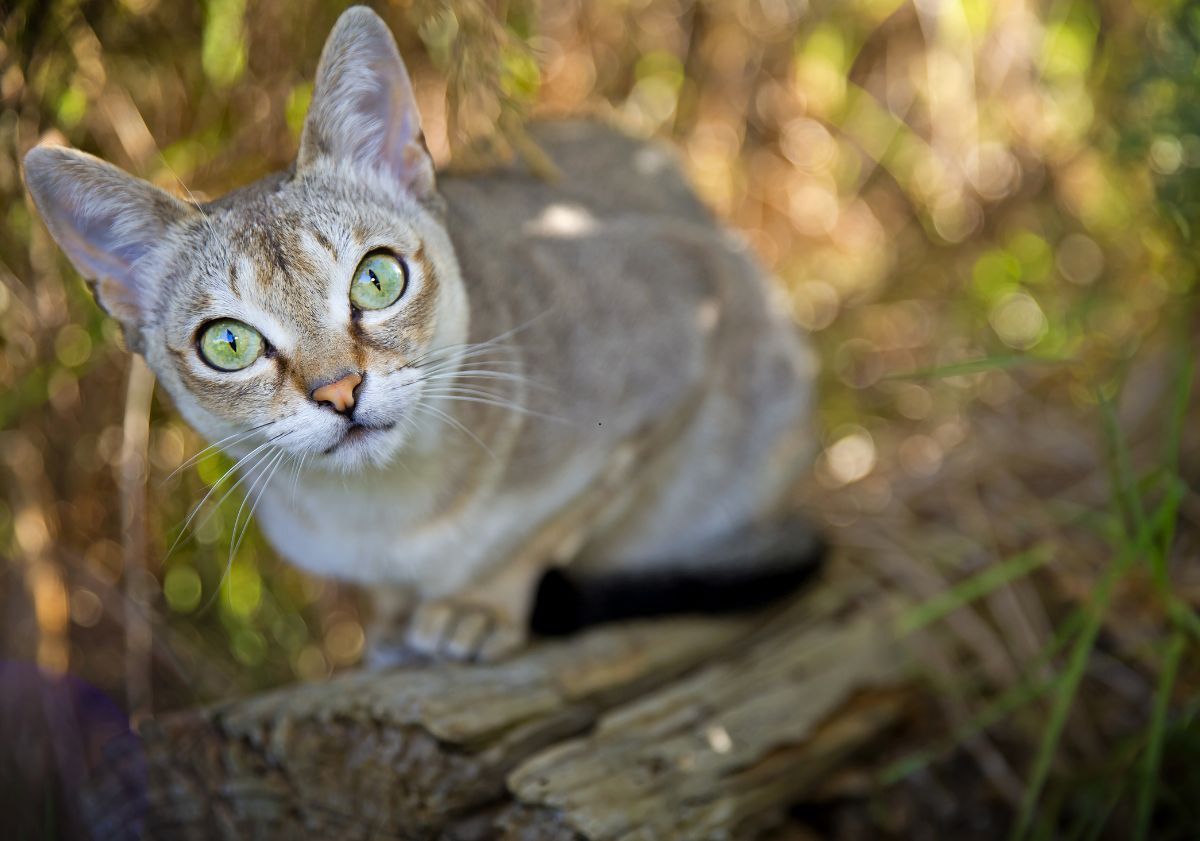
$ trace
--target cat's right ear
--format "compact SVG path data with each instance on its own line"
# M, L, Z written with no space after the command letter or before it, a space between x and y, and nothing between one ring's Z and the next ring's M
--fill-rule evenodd
M297 167L301 171L324 158L379 174L420 200L429 199L434 191L434 167L424 143L416 101L408 75L393 38L385 23L370 9L358 5L341 14L322 51L313 96L301 138Z
M162 190L88 154L67 147L39 146L28 152L24 160L25 182L49 231L77 269L90 282L100 305L121 323L130 339L136 336L154 279L138 269L138 261L163 240L169 228L195 211Z

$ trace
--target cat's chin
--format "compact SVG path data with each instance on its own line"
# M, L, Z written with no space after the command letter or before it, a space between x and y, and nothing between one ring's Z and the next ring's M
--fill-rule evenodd
M319 457L313 460L313 464L333 472L346 473L355 473L373 469L382 469L390 464L403 443L403 435L394 425L383 427L354 426L345 433L339 441L320 453Z

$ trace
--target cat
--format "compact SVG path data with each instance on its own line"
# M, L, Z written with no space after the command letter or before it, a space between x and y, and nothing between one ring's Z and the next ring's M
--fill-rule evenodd
M185 202L90 155L64 147L38 146L24 157L25 182L47 227L186 419L204 438L235 455L263 534L285 559L311 572L361 584L378 600L380 627L399 627L401 650L436 658L489 661L508 656L526 644L533 595L545 571L569 564L571 575L652 580L670 573L723 582L805 555L813 533L790 512L790 492L812 457L814 356L742 241L720 226L692 192L667 149L586 119L534 123L529 131L562 175L553 181L533 176L517 163L470 175L437 174L424 142L409 77L386 23L364 6L342 14L323 48L295 165L209 203Z

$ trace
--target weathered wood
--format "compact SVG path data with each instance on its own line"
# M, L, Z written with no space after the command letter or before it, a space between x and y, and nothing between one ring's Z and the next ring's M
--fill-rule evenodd
M841 568L789 605L764 618L678 619L598 629L574 639L543 643L509 662L488 666L416 666L382 673L358 672L149 722L142 731L146 765L146 827L153 838L405 838L620 839L749 837L897 716L903 659L892 626L893 604L865 580ZM93 814L112 817L117 794L111 786L92 792Z

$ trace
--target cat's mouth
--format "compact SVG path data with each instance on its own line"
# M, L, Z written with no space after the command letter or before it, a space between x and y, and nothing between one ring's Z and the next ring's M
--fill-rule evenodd
M395 425L394 423L380 424L365 424L352 421L338 441L323 451L323 455L328 455L343 446L364 439L377 432L384 432L392 429Z

